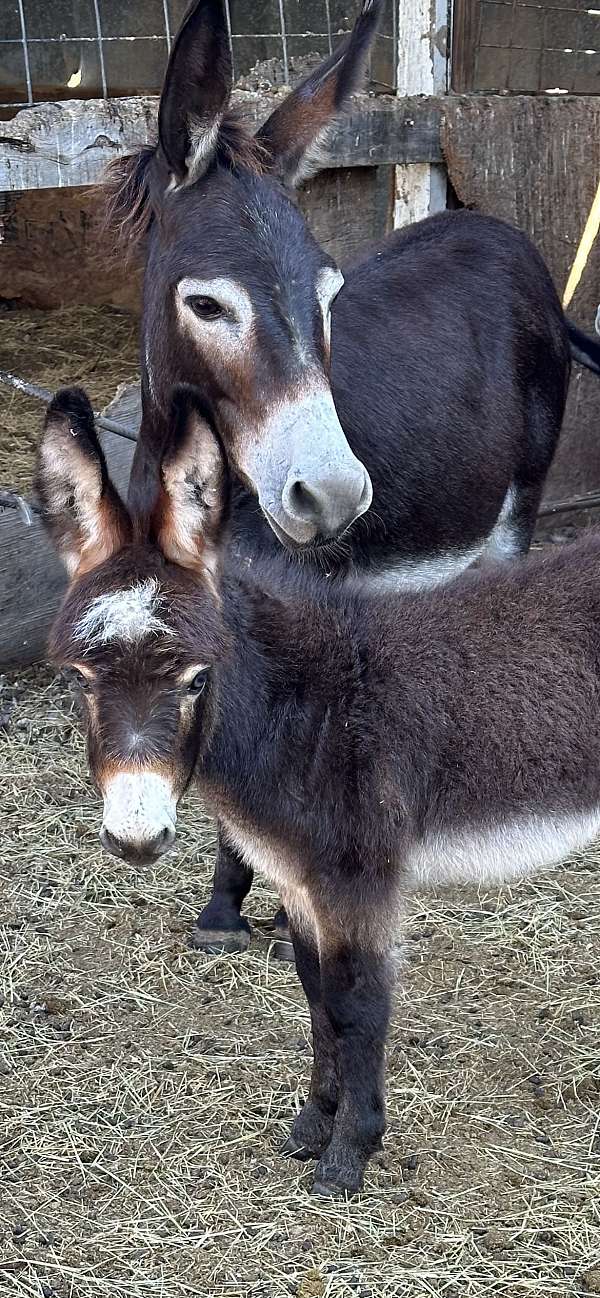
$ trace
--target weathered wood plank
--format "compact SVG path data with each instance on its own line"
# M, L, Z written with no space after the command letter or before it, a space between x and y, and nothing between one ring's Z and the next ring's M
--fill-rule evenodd
M2 275L0 285L0 298L40 308L111 304L139 313L141 306L141 267L129 265L125 271L115 254L114 241L98 228L98 195L94 189L67 189L17 192L10 197L3 219L5 238L1 253ZM339 262L348 264L370 240L377 241L390 229L394 167L382 167L326 170L302 186L297 199L311 229L324 248Z
M526 231L544 257L562 296L600 177L600 99L593 97L532 97L476 96L447 98L441 136L450 179L461 203L502 218ZM589 372L575 365L561 439L545 492L545 500L565 498L600 487L600 380ZM568 312L581 327L592 333L600 294L600 241L596 242Z
M0 667L16 664L24 665L43 659L49 627L65 588L65 573L45 534L39 516L35 515L29 528L14 509L0 507ZM124 495L126 490L135 444L107 431L100 431L99 436L105 452L113 480ZM132 431L137 431L137 412L140 392L136 389L128 388L119 393L106 413Z
M324 171L303 185L298 195L298 201L310 229L323 248L343 267L356 258L371 241L378 242L392 229L393 191L394 168L384 166L375 168L336 169Z
M99 181L105 165L114 157L155 138L158 98L147 96L106 100L54 102L24 109L9 121L0 123L0 190L6 191L91 185ZM354 97L350 110L339 122L329 141L325 166L346 168L409 162L441 161L439 138L440 106L437 100L418 100L361 94ZM251 124L259 125L279 102L278 94L237 91L232 98Z
M448 8L446 0L403 0L398 9L398 40L397 91L399 96L428 96L443 95L447 87L447 30ZM399 228L445 208L446 202L446 174L440 160L415 159L399 159L396 171L396 198L394 212L394 225Z

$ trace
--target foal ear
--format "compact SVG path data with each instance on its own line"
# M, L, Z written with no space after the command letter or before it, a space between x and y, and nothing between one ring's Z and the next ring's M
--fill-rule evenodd
M43 433L38 447L35 486L42 508L42 520L70 577L81 574L97 566L123 546L130 537L130 523L124 507L109 479L105 459L96 434L93 411L86 393L77 387L58 391L48 408Z
M353 93L361 87L368 56L377 30L384 0L362 0L361 10L351 34L322 65L304 79L270 116L257 133L256 138L270 157L272 168L288 186L295 186L316 173L326 162L325 147L329 130Z
M162 490L154 517L157 544L168 560L212 579L217 571L220 554L220 542L228 500L228 485L225 461L219 442L210 425L198 412L182 389L175 399L174 435L171 444L164 453L161 468Z
M228 31L224 0L198 0L189 10L178 33L170 55L160 102L158 119L159 141L172 175L172 186L187 185L199 179L209 166L215 154L220 125L231 93L232 70Z

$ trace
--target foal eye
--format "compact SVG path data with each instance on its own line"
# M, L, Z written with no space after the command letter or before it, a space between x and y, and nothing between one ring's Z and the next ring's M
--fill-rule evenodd
M203 691L207 682L207 670L199 671L188 685L187 689L189 694L196 696L200 695Z
M89 677L77 668L71 667L65 670L65 675L68 682L75 685L83 691L89 691L92 687L92 682Z
M204 321L214 321L224 316L225 312L220 303L214 298L207 296L191 296L186 299L186 303L198 318Z

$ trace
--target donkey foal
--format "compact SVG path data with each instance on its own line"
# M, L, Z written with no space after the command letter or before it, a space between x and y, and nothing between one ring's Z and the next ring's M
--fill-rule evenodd
M450 587L419 593L371 594L347 587L332 587L274 557L259 559L248 569L227 556L225 518L228 496L226 467L216 438L181 393L174 410L172 439L161 461L161 487L151 519L127 511L110 484L85 394L75 390L60 393L50 407L39 454L38 483L47 526L70 574L69 590L52 632L51 653L78 673L83 687L91 774L104 799L103 842L116 855L143 863L157 858L174 840L177 802L194 777L233 851L270 878L288 909L298 971L311 1009L314 1061L308 1101L294 1123L285 1151L300 1158L318 1158L314 1187L322 1195L356 1191L384 1130L384 1046L390 1011L390 954L405 893L421 884L510 879L558 861L600 831L600 539L592 537L552 555L461 577Z

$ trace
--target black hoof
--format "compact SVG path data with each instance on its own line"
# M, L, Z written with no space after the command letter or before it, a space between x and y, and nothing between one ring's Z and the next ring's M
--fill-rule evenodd
M246 951L250 942L250 928L243 928L232 930L215 930L203 929L194 923L191 935L191 944L195 949L203 951L208 954L232 954Z
M282 1153L303 1161L320 1158L330 1142L334 1123L334 1114L325 1113L314 1101L308 1100L293 1122L290 1135L282 1148Z
M347 1162L340 1162L334 1161L325 1153L318 1163L315 1172L315 1176L312 1188L312 1193L317 1196L335 1198L349 1196L359 1193L363 1187L363 1168L352 1160Z
M287 1157L292 1157L299 1161L305 1162L319 1157L319 1152L308 1149L305 1145L299 1144L291 1134L281 1148L281 1153Z

